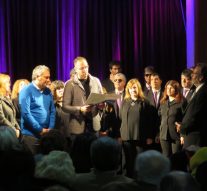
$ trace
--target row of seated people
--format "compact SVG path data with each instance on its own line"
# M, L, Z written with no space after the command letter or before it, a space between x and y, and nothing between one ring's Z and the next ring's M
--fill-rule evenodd
M157 151L153 150L144 151L136 156L134 167L134 178L129 178L123 175L118 174L118 168L120 164L121 154L121 145L117 140L107 137L96 138L89 143L89 147L87 155L89 155L92 168L87 171L78 173L76 171L76 167L82 163L87 165L85 160L89 156L83 156L83 153L77 153L74 159L74 149L75 145L71 145L69 152L68 150L67 141L64 135L58 130L52 130L44 134L41 139L38 152L35 156L26 148L21 144L17 138L14 130L5 126L0 126L0 190L8 191L12 190L51 191L80 191L84 190L89 191L95 191L98 189L102 191L110 190L111 191L133 191L137 190L146 191L173 191L171 190L183 191L187 190L192 191L205 191L207 187L206 181L207 165L207 147L200 148L193 146L186 149L181 153L177 153L170 158L168 158ZM80 142L76 142L77 146L84 147L85 139L79 139ZM78 155L83 158L82 161L76 159Z

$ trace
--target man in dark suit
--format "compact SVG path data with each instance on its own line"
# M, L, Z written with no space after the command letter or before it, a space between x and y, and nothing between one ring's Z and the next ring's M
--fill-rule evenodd
M192 72L192 70L188 69L184 69L181 74L181 79L182 93L185 98L186 98L186 99L188 103L196 87L193 85L192 80L192 76L191 78Z
M119 110L122 105L122 104L124 97L124 92L126 83L126 79L125 75L121 73L117 73L114 78L114 82L115 90L112 92L120 95L120 98L115 101L108 101L106 104L105 112L104 112L102 120L102 132L100 133L105 133L109 136L113 138L119 139L120 137L120 131L121 121L119 117Z
M151 75L151 88L148 93L146 97L150 103L152 111L152 115L150 116L150 120L154 121L153 122L152 124L155 126L153 126L155 139L155 144L153 145L154 149L161 151L159 140L159 135L160 117L158 116L158 112L160 105L160 101L163 95L163 92L161 87L162 83L162 81L160 76L158 73L154 73L152 74Z
M184 145L183 147L185 148L191 145L206 146L207 146L207 141L206 137L207 129L207 119L206 115L207 111L207 65L204 63L198 63L195 67L192 73L192 81L196 88L185 110L184 111L184 116L181 123L176 123L176 125L177 131L181 133L184 137Z

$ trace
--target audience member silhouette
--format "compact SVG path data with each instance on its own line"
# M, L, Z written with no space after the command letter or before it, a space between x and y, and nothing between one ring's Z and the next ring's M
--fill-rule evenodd
M168 158L163 155L159 152L154 150L149 150L137 155L135 166L135 170L137 174L135 181L127 183L117 183L109 184L104 187L103 187L102 191L155 191L159 190L159 185L161 180L170 170L170 162Z
M200 190L198 185L193 177L188 173L180 171L173 171L166 175L162 180L160 184L160 191L198 191Z
M121 145L115 140L109 137L101 137L94 141L91 146L90 152L91 158L94 168L90 173L85 173L77 174L74 183L72 187L74 190L81 191L96 191L101 188L105 185L112 182L114 183L118 181L119 182L127 182L132 181L131 179L126 177L122 175L117 175L117 169L119 165L121 154Z

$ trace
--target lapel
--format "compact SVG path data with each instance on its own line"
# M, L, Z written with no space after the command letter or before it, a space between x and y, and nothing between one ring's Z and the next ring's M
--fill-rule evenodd
M4 97L2 97L2 99L6 105L7 105L12 109L14 114L16 113L15 109L13 105L12 101Z
M197 99L195 98L199 97L202 92L205 87L206 89L205 83L195 94L192 98L192 99L189 100L187 105L184 111L184 114L190 106L192 103L193 105L193 102ZM194 91L195 91L195 90L194 89ZM193 91L193 93L194 93L194 92ZM191 96L192 96L192 95L191 94Z

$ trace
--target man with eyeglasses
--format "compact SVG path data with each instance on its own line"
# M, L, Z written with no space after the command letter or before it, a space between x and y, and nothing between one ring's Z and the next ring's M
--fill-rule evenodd
M77 57L74 61L74 65L75 73L74 78L66 82L63 97L63 111L70 113L70 117L67 131L71 133L73 139L77 135L85 133L95 133L100 130L100 118L101 118L98 106L94 105L86 105L85 103L90 93L102 93L102 87L99 79L89 74L89 66L87 60L83 57Z
M115 90L114 83L114 78L116 74L121 72L121 65L120 61L111 61L109 64L109 68L110 74L108 78L104 80L103 79L102 85L106 90L107 92L111 92Z
M115 94L120 95L120 99L119 97L116 101L107 101L106 106L102 120L102 127L101 129L104 133L105 131L107 135L113 138L119 139L120 137L120 131L121 121L119 117L119 111L122 106L122 103L124 98L125 92L124 93L126 82L126 78L124 74L122 73L117 73L114 77L114 84L115 90L111 93L117 93Z

